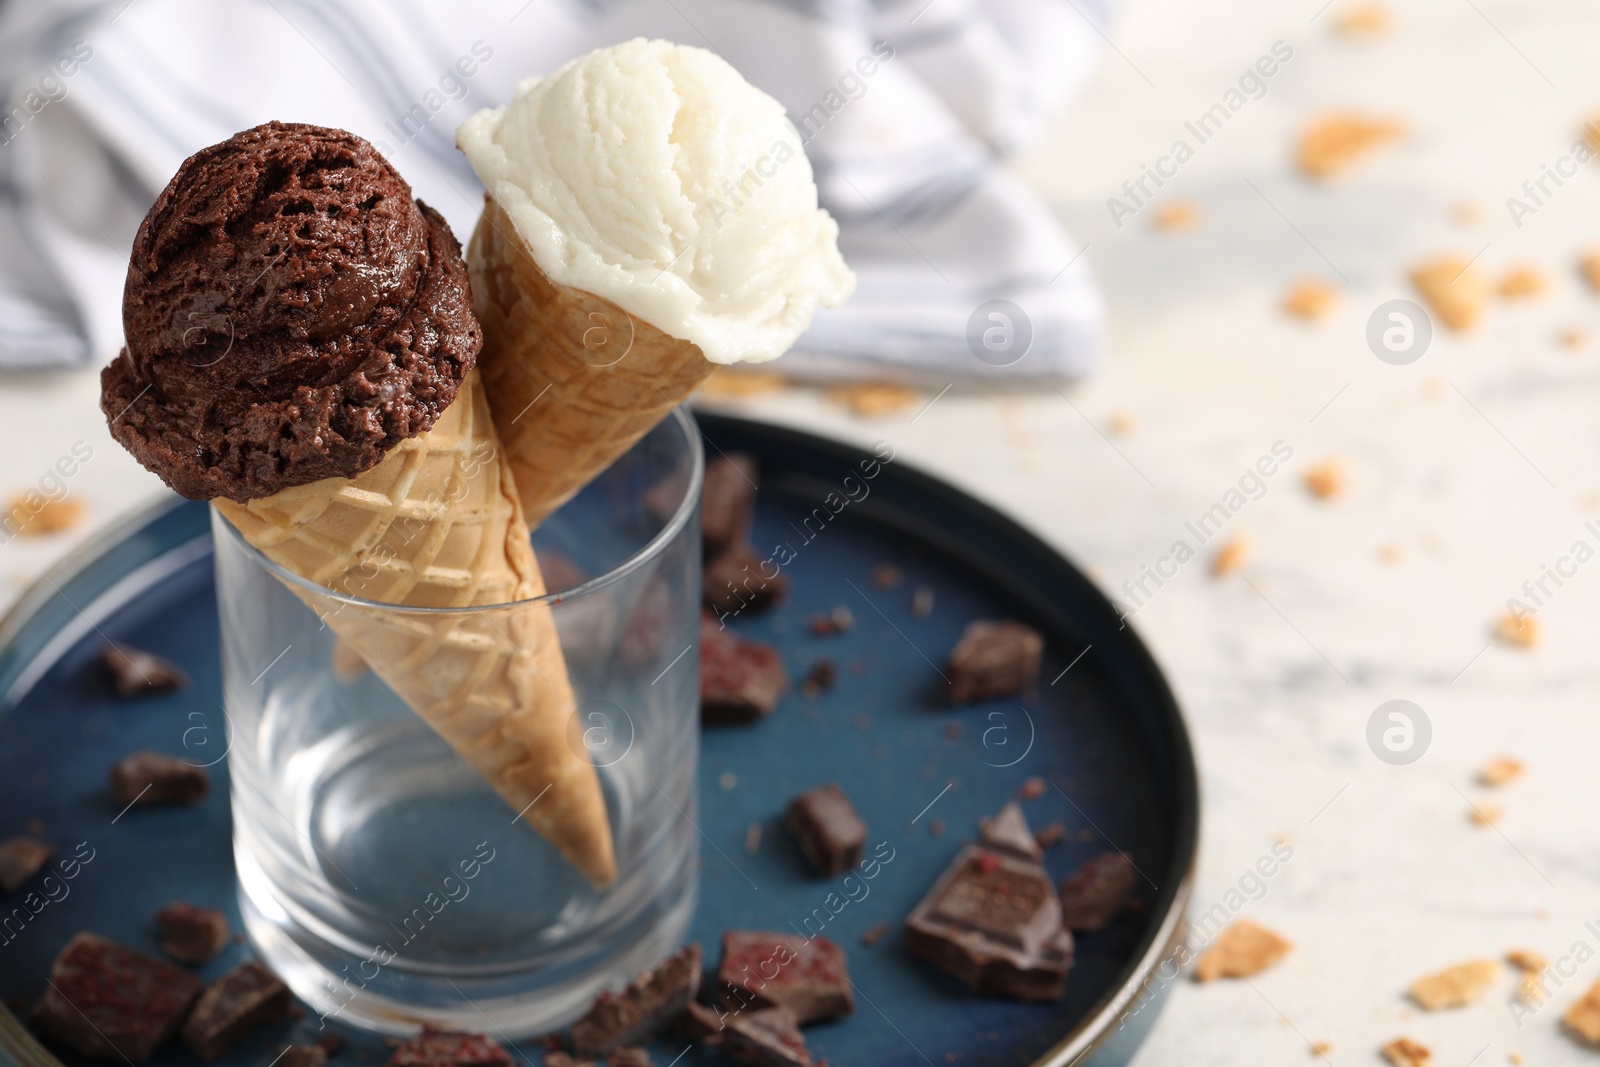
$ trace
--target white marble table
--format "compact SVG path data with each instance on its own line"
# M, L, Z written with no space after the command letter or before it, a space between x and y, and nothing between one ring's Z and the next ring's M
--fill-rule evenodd
M1338 39L1316 0L1211 4L1130 0L1088 94L1018 166L1082 240L1111 305L1111 347L1104 373L1080 387L1003 395L948 392L928 409L863 420L798 389L736 402L739 410L845 438L892 440L900 455L1009 510L1086 566L1113 592L1153 563L1277 441L1294 455L1222 535L1250 534L1255 554L1240 573L1214 581L1203 557L1183 567L1133 618L1168 670L1192 725L1202 766L1205 815L1196 907L1216 904L1281 836L1294 856L1241 911L1297 943L1287 962L1249 982L1181 983L1139 1064L1310 1063L1310 1043L1327 1041L1332 1064L1374 1064L1380 1044L1406 1033L1434 1049L1437 1064L1577 1062L1587 1056L1560 1033L1559 1014L1600 975L1600 963L1584 963L1521 1028L1509 1009L1510 975L1475 1007L1427 1016L1403 999L1410 980L1448 964L1527 945L1552 957L1599 950L1600 832L1588 806L1600 793L1600 677L1589 642L1599 635L1600 561L1579 568L1538 613L1544 641L1527 651L1490 641L1506 601L1581 538L1600 548L1583 523L1600 512L1595 406L1600 393L1600 307L1573 270L1577 255L1600 236L1600 166L1586 168L1517 229L1504 202L1570 148L1584 119L1600 108L1599 13L1575 0L1532 6L1501 0L1423 0L1397 5L1395 29L1368 45ZM81 439L95 451L70 484L91 511L75 533L0 546L0 598L9 600L50 561L157 493L160 486L109 439L97 410L96 374L0 378L1 493L24 489ZM1471 338L1441 334L1419 363L1396 367L1376 360L1362 338L1369 311L1406 291L1406 271L1418 258L1459 250L1496 274L1517 261L1542 265L1556 285L1542 302L1497 305ZM1281 39L1295 54L1162 191L1198 202L1203 224L1185 235L1154 233L1146 211L1117 230L1104 204ZM1315 187L1290 169L1290 142L1306 117L1336 107L1403 116L1412 134L1341 181ZM1420 704L1433 724L1431 748L1409 767L1381 763L1365 743L1366 722L1379 703L1400 697ZM1346 291L1344 309L1322 330L1287 320L1275 306L1288 282L1322 276ZM1299 482L1306 466L1334 454L1349 462L1349 491L1337 501L1316 501ZM1476 768L1501 752L1526 761L1526 777L1492 795L1474 782ZM1504 807L1498 829L1469 820L1472 803ZM1594 338L1573 352L1554 340L1567 327ZM1452 208L1463 201L1481 206L1478 224L1461 225ZM1116 414L1132 417L1130 433L1110 432Z

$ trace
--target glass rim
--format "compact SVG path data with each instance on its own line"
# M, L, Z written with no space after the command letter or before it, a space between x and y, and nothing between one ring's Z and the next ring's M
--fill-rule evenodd
M520 600L460 607L429 607L388 603L343 593L318 584L278 564L249 542L231 521L213 505L210 509L212 517L219 521L234 543L258 564L287 585L308 591L328 600L353 607L424 616L467 615L540 605L553 606L591 594L626 577L660 554L685 526L697 507L704 478L705 462L704 448L700 445L698 425L683 405L675 405L669 415L689 447L692 458L690 477L681 500L674 513L655 535L616 566L569 589Z

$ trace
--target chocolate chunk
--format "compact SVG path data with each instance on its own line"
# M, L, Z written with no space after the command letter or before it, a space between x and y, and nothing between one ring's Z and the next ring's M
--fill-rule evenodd
M784 1007L793 1012L798 1026L837 1018L853 1012L853 991L849 982L847 959L842 948L826 938L764 932L728 931L723 934L722 955L717 974L716 997L730 1011L744 1012L750 1008Z
M124 644L108 643L101 649L101 660L111 679L119 697L126 698L164 693L188 688L189 680L185 672L167 660Z
M715 1045L720 1043L725 1024L722 1014L715 1009L691 1000L686 1006L684 1013L679 1017L677 1030L682 1037L701 1045Z
M829 783L800 794L790 802L785 818L785 826L797 839L805 855L823 875L837 875L859 864L868 828L842 789L837 784Z
M219 910L198 907L184 902L175 902L156 912L155 920L161 931L161 949L171 958L179 962L198 966L210 961L226 946L230 938L230 929L225 915Z
M290 1003L290 993L286 985L259 963L252 960L242 964L207 986L183 1026L180 1034L183 1044L203 1060L211 1061L225 1054L251 1032L263 1026L280 1023L286 1019Z
M757 458L748 453L734 452L721 455L706 462L702 495L702 533L704 558L710 560L747 541L751 525L759 470Z
M800 684L801 691L808 698L815 698L834 687L837 680L837 668L833 660L823 657L815 661Z
M704 566L702 594L705 604L723 614L755 613L770 607L787 592L787 582L776 561L763 555L747 545L739 544L708 560Z
M283 1049L277 1059L273 1061L272 1067L325 1067L328 1056L327 1051L319 1044L312 1045L290 1045Z
M976 620L968 624L960 640L950 654L948 662L952 702L958 704L974 703L1021 692L1037 682L1043 645L1042 637L1034 629L1014 621Z
M54 847L31 836L19 835L0 842L0 892L13 892L29 881L47 864L54 854Z
M981 838L985 844L1036 861L1041 858L1042 852L1019 807L1015 802L1008 802L995 818L980 820Z
M764 643L747 640L719 627L714 618L703 614L700 637L700 664L701 722L706 725L727 725L753 722L772 712L787 686L787 676L777 649Z
M48 984L31 1017L37 1031L92 1057L143 1062L174 1033L204 985L196 975L165 961L131 950L92 933L78 933L54 960Z
M607 1067L653 1067L654 1062L647 1051L643 1048L638 1046L626 1046L614 1050L606 1056Z
M782 1006L730 1016L721 1045L724 1052L735 1061L757 1067L808 1067L812 1062L793 1012Z
M509 1067L512 1062L510 1055L490 1038L479 1034L442 1030L425 1025L422 1031L397 1045L388 1062L388 1067ZM546 1057L546 1064L558 1061Z
M1108 925L1128 904L1137 882L1137 871L1128 857L1120 852L1106 852L1084 862L1077 871L1061 883L1060 896L1065 924L1072 930L1082 933L1097 931Z
M175 757L147 750L139 750L125 757L111 767L108 777L112 798L118 805L143 807L167 804L197 804L209 792L210 776L205 769Z
M701 953L698 944L690 943L653 969L638 976L623 990L617 993L602 992L585 1016L573 1025L571 1032L574 1050L581 1055L602 1055L613 1049L647 1040L683 1013L698 988L701 972Z
M906 920L906 950L965 983L976 992L1032 1001L1059 1000L1073 953L1073 939L1062 923L1061 906L1047 873L1035 862L981 845L967 845Z

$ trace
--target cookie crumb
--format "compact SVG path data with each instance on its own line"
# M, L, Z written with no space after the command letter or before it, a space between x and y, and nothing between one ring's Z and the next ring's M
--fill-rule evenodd
M1303 476L1303 482L1306 487L1316 498L1324 500L1334 499L1344 494L1347 483L1346 464L1342 458L1336 456L1327 458L1306 470Z
M1037 800L1045 794L1047 786L1043 778L1036 776L1032 776L1025 780L1019 791L1019 796L1026 801Z
M1286 314L1310 322L1321 322L1327 320L1337 308L1340 300L1339 291L1332 286L1315 279L1298 281L1287 291L1282 301L1282 309Z
M1558 334L1557 341L1564 348L1571 350L1576 350L1584 347L1587 342L1587 335L1583 330L1575 328L1569 328Z
M1332 1051L1333 1047L1331 1043L1326 1041L1319 1041L1312 1044L1310 1048L1311 1054L1315 1057L1323 1058Z
M747 371L721 368L709 375L699 388L698 395L716 398L740 398L782 391L790 386L790 380L782 374L766 371Z
M1246 535L1239 535L1224 543L1217 551L1212 560L1211 569L1213 577L1222 577L1233 573L1241 569L1251 556L1253 546L1250 538Z
M1247 919L1240 919L1226 927L1198 960L1196 974L1197 981L1207 982L1220 977L1230 978L1249 977L1266 970L1287 955L1293 947L1292 943L1273 932Z
M1494 634L1504 643L1523 648L1531 648L1539 643L1541 635L1536 619L1530 614L1520 614L1513 612L1508 612L1499 619Z
M1400 1037L1383 1046L1380 1051L1393 1067L1429 1067L1432 1060L1431 1050L1407 1037Z
M1478 774L1478 782L1486 787L1495 788L1505 785L1522 775L1524 768L1520 761L1511 757L1501 756L1493 759L1482 767Z
M1153 217L1153 225L1155 229L1165 232L1175 232L1192 230L1200 223L1202 215L1198 205L1188 200L1171 200L1161 206Z
M1109 419L1109 427L1112 434L1121 437L1129 436L1136 428L1136 421L1132 415L1125 412L1113 412Z
M1297 150L1297 159L1301 170L1312 178L1326 179L1342 173L1385 143L1397 139L1405 133L1405 124L1395 120L1340 113L1327 115L1315 120L1302 131Z
M1387 7L1378 3L1361 3L1346 8L1337 15L1334 22L1334 28L1341 35L1354 38L1374 38L1384 34L1390 29L1390 14Z
M912 405L921 394L911 387L887 383L863 383L833 386L825 390L824 397L831 403L848 409L855 415L868 418L884 417L903 411Z
M1499 966L1493 960L1472 960L1423 977L1413 982L1409 990L1412 999L1425 1010L1433 1011L1469 1005L1481 999L1499 975Z
M1548 958L1534 950L1524 949L1515 949L1506 952L1506 960L1521 973L1517 995L1520 1000L1527 1004L1537 1005L1543 1002L1547 995L1542 983L1542 977L1549 965Z
M1436 317L1452 330L1461 331L1470 330L1476 326L1489 298L1489 282L1485 274L1467 256L1447 255L1424 262L1412 271L1411 280Z
M2 522L18 536L43 536L69 530L81 521L86 511L82 502L70 499L52 500L41 497L35 490L14 496L7 505Z
M1583 256L1579 261L1580 270L1589 286L1595 293L1600 294L1600 252L1592 252Z
M1468 201L1463 201L1453 205L1451 212L1452 219L1456 224L1466 227L1474 226L1481 222L1483 215L1481 207L1476 203Z
M1512 268L1503 275L1498 284L1498 291L1500 296L1507 299L1526 299L1542 295L1548 291L1550 284L1548 277L1539 269L1529 265L1520 265Z
M1570 1006L1564 1016L1564 1023L1570 1033L1579 1040L1591 1045L1600 1045L1600 982L1595 982L1581 998Z
M1390 541L1379 548L1379 558L1384 562L1397 562L1403 555L1403 550L1401 546Z
M1503 809L1496 805L1473 805L1469 813L1469 817L1474 824L1484 827L1490 827L1498 824L1503 815Z

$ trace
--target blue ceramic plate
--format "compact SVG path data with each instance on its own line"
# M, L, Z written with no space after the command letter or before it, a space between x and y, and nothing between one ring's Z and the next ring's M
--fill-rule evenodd
M821 932L845 947L858 999L853 1016L807 1030L813 1055L843 1066L1124 1063L1161 1005L1163 961L1179 934L1197 838L1197 789L1191 749L1172 696L1148 652L1086 578L1047 545L998 513L894 458L887 445L873 452L734 418L700 415L709 450L755 452L764 472L752 542L789 583L778 607L730 619L735 630L779 645L795 680L824 655L837 664L837 686L816 698L793 691L766 722L705 733L700 773L701 895L692 931L713 965L723 929ZM38 828L61 854L94 856L48 898L22 890L0 898L0 1000L19 1015L44 987L51 959L75 931L89 929L146 952L158 952L151 913L173 898L225 909L237 922L225 761L213 766L214 793L197 808L117 811L104 784L107 766L136 747L203 753L213 727L221 756L221 688L207 506L174 500L128 522L125 533L62 564L25 597L0 628L0 838ZM1059 820L1068 834L1044 859L1058 881L1090 856L1114 847L1130 854L1143 876L1135 908L1103 931L1077 939L1077 959L1060 1003L1033 1006L979 997L905 955L899 924L967 839L1032 777L1045 789L1022 806L1035 829ZM940 671L968 620L1010 617L1035 625L1047 639L1041 684L1024 698L952 709ZM827 780L842 784L870 826L868 851L886 858L870 881L817 877L780 824L789 797ZM194 682L185 693L119 702L97 663L106 639L140 646L182 664ZM219 1063L226 1067L266 1067L284 1042L316 1039L315 1015L253 1035ZM81 1062L74 1052L37 1045L12 1015L0 1010L0 1067ZM389 1054L378 1038L352 1033L333 1065L381 1064ZM855 619L853 628L834 637L811 634L806 621L843 605ZM659 1064L717 1063L717 1053L665 1043L652 1050ZM209 980L239 963L250 947L235 943L201 972ZM199 1062L175 1043L151 1058L157 1067ZM886 564L904 576L891 588L873 574ZM517 1042L525 1061L538 1063L536 1042ZM861 935L887 929L870 947Z

